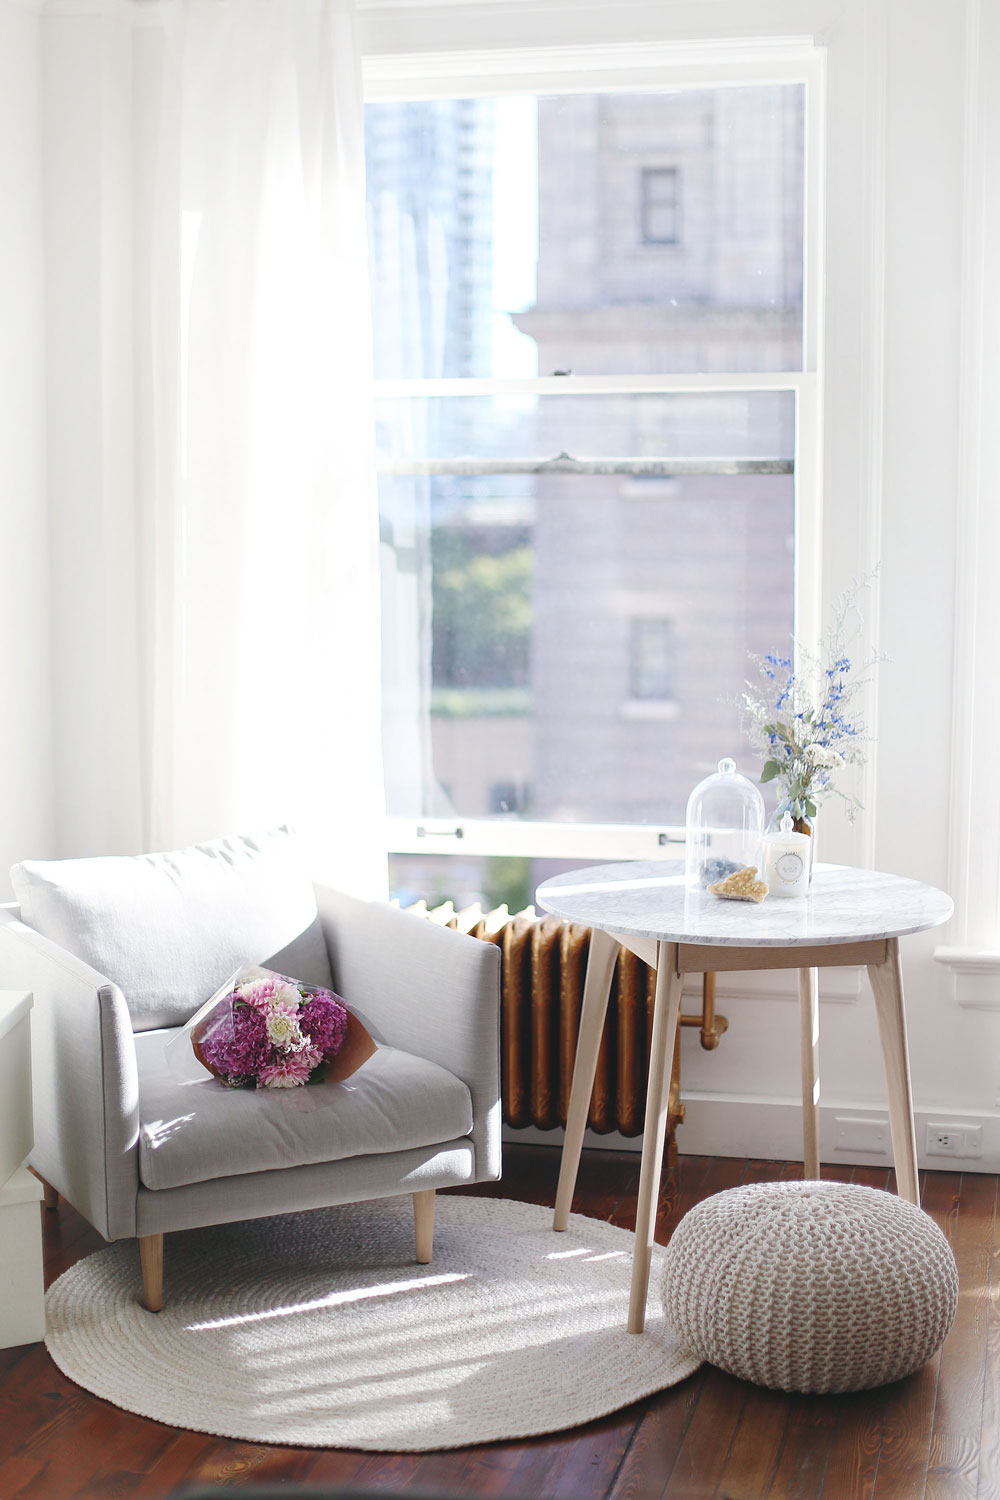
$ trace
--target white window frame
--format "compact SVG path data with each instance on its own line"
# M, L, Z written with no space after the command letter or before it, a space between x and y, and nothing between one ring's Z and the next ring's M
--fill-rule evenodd
M456 378L376 381L376 398L506 395L510 394L577 395L788 392L795 398L794 490L794 629L797 642L815 650L820 640L822 585L822 499L824 160L826 53L811 37L677 43L623 44L369 55L363 61L364 102L539 93L644 92L738 84L801 83L805 89L803 323L803 355L801 371L657 376L542 376L528 380ZM388 852L598 860L655 858L684 843L684 827L466 818L449 819L387 818Z

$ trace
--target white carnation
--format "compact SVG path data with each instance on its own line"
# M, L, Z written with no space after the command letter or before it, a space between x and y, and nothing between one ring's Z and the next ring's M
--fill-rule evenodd
M275 1046L287 1052L301 1048L305 1042L297 1019L284 1013L269 1014L266 1019L266 1028L269 1041Z
M844 758L842 754L830 747L814 742L805 748L805 755L812 765L821 768L830 769L838 767L844 764Z
M300 1004L302 998L298 989L295 985L283 982L276 987L273 998L274 1003L283 1003L297 1008Z

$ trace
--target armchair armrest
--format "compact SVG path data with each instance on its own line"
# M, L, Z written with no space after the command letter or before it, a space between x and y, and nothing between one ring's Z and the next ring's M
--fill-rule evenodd
M9 910L0 910L0 978L4 985L33 992L34 1002L31 1015L34 1142L30 1162L108 1240L136 1234L136 1197L138 1186L138 1078L131 1021L122 993L86 964L15 918Z
M440 1064L466 1083L472 1098L477 1181L500 1176L500 1087L499 1064L500 952L495 946L418 919L388 905L364 901L317 886L316 898L336 989L346 1001L371 1018L388 1043Z

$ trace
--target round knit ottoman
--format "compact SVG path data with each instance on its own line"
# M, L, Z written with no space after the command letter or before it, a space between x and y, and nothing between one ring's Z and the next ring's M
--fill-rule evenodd
M958 1280L954 1256L943 1234L925 1212L887 1192L852 1185L807 1181L741 1187L714 1195L693 1208L681 1221L667 1248L664 1286L666 1319L681 1339L704 1359L748 1381L782 1390L821 1393L866 1389L901 1378L923 1365L944 1341L957 1310Z

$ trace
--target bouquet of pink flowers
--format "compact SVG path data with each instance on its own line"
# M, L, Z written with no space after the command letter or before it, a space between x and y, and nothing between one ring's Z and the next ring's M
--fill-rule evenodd
M349 1034L351 1016L338 997L328 990L300 982L262 968L249 967L239 970L189 1023L191 1043L196 1057L208 1071L231 1087L288 1088L325 1079L329 1065L341 1053Z

